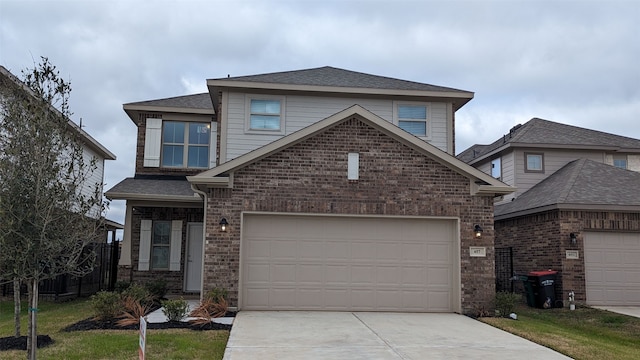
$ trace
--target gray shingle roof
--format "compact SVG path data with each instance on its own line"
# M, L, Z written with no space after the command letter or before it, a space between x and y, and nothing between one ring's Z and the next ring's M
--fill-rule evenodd
M640 206L640 173L633 171L621 169L605 164L586 159L578 159L569 163L509 203L495 206L495 217L554 205L627 206Z
M589 147L598 146L640 149L640 140L589 129L563 124L538 118L534 118L523 125L512 128L510 132L489 145L474 145L461 153L457 157L461 160L468 163L475 159L480 157L508 144L542 144L581 147Z
M184 200L188 201L192 200L196 201L200 199L194 192L186 179L180 180L170 179L172 180L154 179L126 178L125 179L107 191L104 195L110 199L140 199L147 196L151 200L157 200L165 198L168 200Z
M213 79L211 80L219 80L245 82L268 83L295 85L338 87L363 88L397 90L409 90L443 92L455 92L468 93L468 91L398 79L387 77L374 75L327 66L323 67L301 70L271 73L255 75Z
M209 93L199 93L201 94L196 94L152 100L128 103L124 106L147 106L170 107L178 108L197 109L213 109L212 102Z

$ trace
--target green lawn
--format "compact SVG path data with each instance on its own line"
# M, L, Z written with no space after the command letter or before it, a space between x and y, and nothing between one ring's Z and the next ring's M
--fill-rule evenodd
M38 357L42 359L138 359L138 332L134 330L96 330L80 332L61 332L64 327L91 316L91 309L88 300L82 299L65 303L40 302L38 317L38 334L47 334L54 340L54 344L45 348L38 349ZM146 352L149 359L222 359L229 334L229 331L196 331L185 329L168 329L166 330L148 330ZM12 299L0 299L0 337L12 336L14 332ZM0 359L24 359L27 351L1 351ZM26 304L23 304L22 335L26 334L27 327Z
M555 350L576 359L638 359L640 355L640 319L610 312L586 307L571 311L567 309L536 309L523 306L517 308L518 321L502 318L481 318L482 321Z

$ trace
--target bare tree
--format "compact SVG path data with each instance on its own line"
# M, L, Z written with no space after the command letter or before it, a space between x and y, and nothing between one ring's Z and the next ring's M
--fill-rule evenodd
M94 241L99 229L105 205L102 199L102 183L89 183L92 172L96 170L96 159L86 156L81 135L82 129L70 121L69 96L71 89L69 83L60 78L57 70L45 57L35 68L23 72L24 80L8 87L1 98L0 135L0 238L1 277L27 284L29 301L28 344L27 354L29 359L36 359L37 334L38 283L43 280L50 279L62 274L82 276L90 272L94 267L95 254L87 249L88 243Z

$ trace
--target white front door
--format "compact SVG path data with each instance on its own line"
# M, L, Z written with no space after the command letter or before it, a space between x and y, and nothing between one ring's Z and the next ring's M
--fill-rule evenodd
M201 290L202 271L203 249L203 227L202 223L188 223L187 256L185 276L185 292L200 292Z

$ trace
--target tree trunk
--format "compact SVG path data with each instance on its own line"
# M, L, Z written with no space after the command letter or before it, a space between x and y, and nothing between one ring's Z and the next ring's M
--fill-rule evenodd
M28 327L29 329L27 339L27 356L28 360L36 360L37 340L37 317L38 295L38 283L39 283L37 279L31 279L31 290L29 296L29 322Z
M21 299L20 292L21 282L16 277L13 281L14 303L14 314L15 332L14 337L20 337L21 329L20 315L21 309Z

